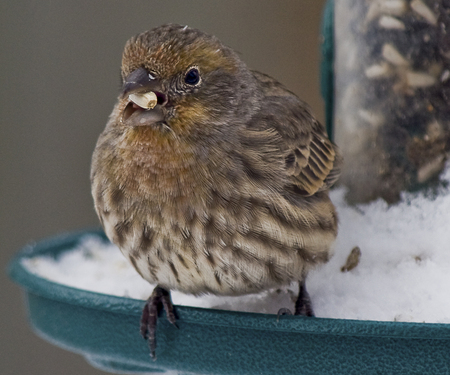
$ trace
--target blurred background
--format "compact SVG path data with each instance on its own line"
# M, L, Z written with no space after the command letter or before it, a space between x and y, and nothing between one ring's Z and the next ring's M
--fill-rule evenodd
M171 22L189 25L213 34L238 52L249 67L273 76L310 104L319 119L324 122L324 106L319 92L320 24L325 0L294 0L281 2L277 0L170 1L142 0L116 1L106 0L84 1L67 0L13 1L1 0L0 5L0 96L0 163L1 169L0 188L1 292L0 317L2 329L0 337L0 373L4 375L105 374L88 365L82 357L51 345L36 336L29 327L22 294L18 286L9 281L5 272L7 263L20 248L26 244L62 232L99 226L90 194L89 172L91 155L98 136L103 129L119 91L119 71L123 46L130 36L162 24Z

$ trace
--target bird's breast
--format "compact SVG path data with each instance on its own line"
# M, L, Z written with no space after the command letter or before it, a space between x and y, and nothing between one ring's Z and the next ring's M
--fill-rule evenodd
M336 218L333 206L325 193L305 198L305 204L298 206L289 202L277 192L255 184L247 175L234 168L230 158L224 157L220 160L202 159L191 146L169 139L155 139L151 131L139 129L139 133L131 133L114 150L113 154L96 155L96 159L106 158L100 164L109 167L92 172L101 175L93 186L96 208L108 236L120 248L144 279L170 289L176 289L190 293L243 294L290 283L303 277L305 270L328 259L330 255L330 247L336 235Z
M130 194L135 193L137 198L162 199L172 200L201 193L203 190L202 185L208 184L207 157L198 154L194 146L185 141L179 140L168 131L161 133L161 129L157 129L150 127L136 127L128 130L124 136L117 150L118 156L116 161L114 174L119 183Z

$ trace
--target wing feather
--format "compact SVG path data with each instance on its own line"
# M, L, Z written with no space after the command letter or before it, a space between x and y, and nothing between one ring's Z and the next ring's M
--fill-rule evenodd
M268 126L276 130L280 137L281 147L285 155L287 179L304 195L312 195L319 191L325 190L331 187L339 178L342 158L336 146L328 138L324 127L315 119L309 106L300 100L291 92L278 82L269 76L254 71L255 78L259 81L265 96L264 105L260 119L265 119L259 123L264 129Z

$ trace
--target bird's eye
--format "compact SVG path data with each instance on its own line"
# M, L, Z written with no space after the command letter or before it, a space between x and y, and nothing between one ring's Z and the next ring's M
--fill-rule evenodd
M194 85L198 84L200 80L200 76L199 72L197 68L192 68L186 73L185 78L185 82L190 85Z

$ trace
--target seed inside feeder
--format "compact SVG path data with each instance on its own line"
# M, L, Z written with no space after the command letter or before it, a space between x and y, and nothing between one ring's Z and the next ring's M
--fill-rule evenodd
M410 64L409 63L392 44L388 43L387 43L383 45L382 51L382 55L386 60L394 65L399 66L407 66Z
M142 108L148 109L152 109L156 106L157 102L157 97L155 93L151 91L143 94L130 94L128 98L131 101L135 104Z
M410 5L413 10L421 16L428 22L432 25L437 25L437 17L432 11L423 1L419 0L413 0Z

